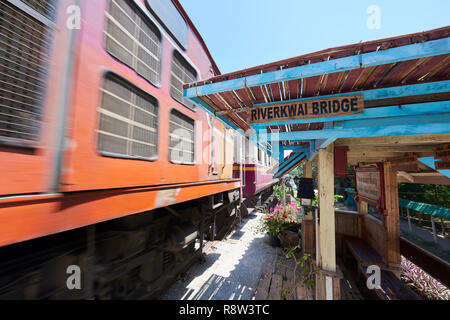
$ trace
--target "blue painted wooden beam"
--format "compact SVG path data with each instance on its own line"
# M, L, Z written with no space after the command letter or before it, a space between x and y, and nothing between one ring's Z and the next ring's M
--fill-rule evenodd
M280 142L279 144L278 142L279 148L278 160L280 164L285 161L284 152L284 144L283 146ZM276 141L273 143L277 143Z
M239 128L238 127L223 116L216 116L214 113L214 109L201 99L197 97L193 97L192 99L189 99L193 102L198 106L214 117L218 119L228 127L236 130Z
M308 139L348 138L353 137L368 137L381 136L404 135L433 134L450 134L450 114L440 114L430 116L426 115L420 116L415 116L411 119L406 120L404 116L402 121L395 121L392 119L376 119L371 122L364 120L356 120L362 123L354 123L346 125L345 121L342 127L319 130L283 132L278 135L277 139L281 140L290 140L292 141ZM386 120L390 123L385 123L381 120Z
M282 176L289 170L296 166L302 160L306 157L306 154L302 153L303 154L299 154L288 164L279 169L274 175L275 178L278 178Z
M325 74L352 70L362 68L393 63L427 57L441 55L450 53L450 37L440 39L407 45L384 50L360 54L306 65L270 72L225 81L184 89L184 96L188 98L222 92L257 86L284 81L296 80L302 78L317 76Z
M269 127L267 126L285 125L292 124L328 122L345 121L367 119L371 119L393 117L398 117L416 115L433 114L450 112L450 101L439 101L435 102L430 102L411 104L381 107L365 109L363 114L344 116L320 118L303 119L292 121L269 122L262 124L251 124L251 127L256 130L260 130Z
M298 160L305 155L302 153L294 153L294 155L282 162L278 168L277 172L281 170L294 162Z
M319 149L323 149L327 147L337 139L335 138L328 138L324 139L320 139L314 140L314 144L312 144L310 153L308 155L308 161L309 161L313 160L318 153Z
M450 170L446 169L438 170L435 168L435 161L434 157L425 157L423 158L419 158L418 160L434 170L450 178Z

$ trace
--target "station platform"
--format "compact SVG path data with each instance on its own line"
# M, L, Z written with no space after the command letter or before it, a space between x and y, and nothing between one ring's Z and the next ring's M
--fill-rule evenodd
M264 266L276 266L277 248L269 246L266 235L257 234L255 230L263 214L249 207L249 214L223 241L214 241L210 247L205 252L203 261L193 266L165 292L161 299L166 300L250 300L254 297L261 275Z

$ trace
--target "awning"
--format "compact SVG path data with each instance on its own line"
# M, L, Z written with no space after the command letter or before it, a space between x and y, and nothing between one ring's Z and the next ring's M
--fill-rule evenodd
M365 109L407 103L449 100L449 82L444 80L449 80L450 52L449 26L429 31L332 48L218 76L184 86L184 96L217 116L229 125L246 131L250 128L266 128L269 133L276 129L280 131L285 145L302 144L297 138L291 139L287 133L295 131L321 131L326 127L324 120L298 121L250 125L248 119L251 108L280 102L352 94L364 94Z

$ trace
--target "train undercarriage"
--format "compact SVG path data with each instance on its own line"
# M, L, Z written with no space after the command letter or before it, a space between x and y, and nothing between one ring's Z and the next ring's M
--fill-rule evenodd
M239 205L240 195L239 190L234 190L154 210L124 217L0 248L0 299L150 299L155 298L188 267L202 256L203 248L208 242L223 238L240 218Z

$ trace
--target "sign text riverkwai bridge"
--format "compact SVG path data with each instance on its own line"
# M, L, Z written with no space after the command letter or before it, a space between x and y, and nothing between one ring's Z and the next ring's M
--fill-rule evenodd
M355 95L321 99L315 99L303 101L295 101L288 103L271 104L253 108L249 110L249 116L248 123L262 123L275 121L288 120L306 119L326 117L331 117L347 115L362 114L364 113L364 108L363 95Z

